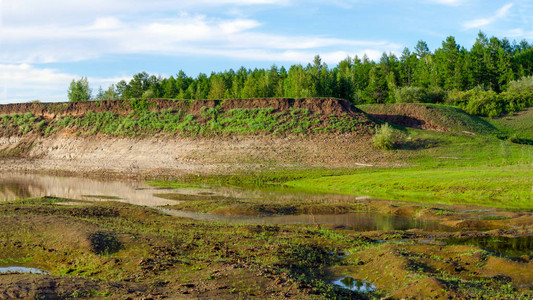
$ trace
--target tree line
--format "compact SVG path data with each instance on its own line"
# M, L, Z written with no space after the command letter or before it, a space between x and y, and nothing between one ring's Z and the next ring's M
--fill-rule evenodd
M297 98L304 97L334 97L347 99L355 104L405 102L445 102L450 94L454 97L464 98L460 92L477 91L481 93L490 91L498 95L505 91L518 80L533 75L533 45L524 40L520 42L510 42L507 38L488 37L480 31L473 46L468 50L458 44L453 36L446 37L441 46L432 53L424 41L419 41L412 51L406 47L399 58L393 53L384 53L378 61L372 61L365 55L361 57L348 57L331 68L317 55L312 62L306 65L296 64L287 68L274 66L263 69L247 69L243 67L222 72L214 72L209 75L201 73L195 78L188 76L182 71L167 78L157 77L144 72L135 74L129 82L121 81L112 85L106 91L100 88L94 99L99 100L142 98L201 99L254 98L283 97ZM77 81L73 81L69 90L69 98L72 87L76 88Z

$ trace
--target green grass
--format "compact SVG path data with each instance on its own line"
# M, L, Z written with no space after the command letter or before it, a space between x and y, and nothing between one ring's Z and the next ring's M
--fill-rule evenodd
M191 114L183 110L175 111L171 109L156 111L147 110L145 103L139 101L135 102L135 109L127 115L121 115L109 112L88 112L81 116L63 116L56 120L46 121L29 113L22 115L2 115L0 121L4 135L23 135L31 132L35 132L46 135L52 134L66 128L73 129L80 133L89 135L101 133L117 136L145 136L157 134L192 136L219 136L255 134L272 134L276 135L295 134L311 134L317 132L358 132L367 120L361 116L349 116L345 114L340 116L325 116L318 114L312 114L306 109L291 109L287 111L275 112L273 108L235 109L224 111L217 108L203 108L200 114Z
M524 110L515 114L503 116L499 118L491 119L486 120L494 126L507 135L512 138L514 136L518 138L525 139L529 140L533 142L533 107Z
M463 132L465 131L484 135L497 133L497 129L490 123L488 121L476 116L471 115L459 108L447 105L427 104L420 104L377 104L359 105L358 108L370 114L402 114L406 113L405 108L407 105L410 113L415 113L423 119L432 123L456 132Z
M285 185L320 192L327 192L358 195L365 195L385 199L428 203L471 204L486 206L529 210L533 209L533 165L515 165L514 166L496 167L446 168L430 169L417 168L362 171L357 174L332 177L313 178L287 182Z

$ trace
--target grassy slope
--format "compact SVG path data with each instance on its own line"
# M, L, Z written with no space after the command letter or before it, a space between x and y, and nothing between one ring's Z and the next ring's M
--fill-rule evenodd
M497 130L492 124L481 118L468 114L461 109L452 106L429 104L371 104L359 105L358 108L370 114L401 114L405 113L405 107L409 108L409 112L416 114L418 117L435 124L453 131L462 132L466 131L478 134L493 134L497 132Z
M508 141L501 141L489 135L473 136L417 130L413 129L405 129L411 137L414 145L418 144L422 145L417 154L409 160L411 168L383 169L368 169L357 170L354 174L337 176L304 179L287 182L287 186L302 188L319 192L328 192L370 196L387 199L419 202L462 203L518 209L533 209L533 146L514 144ZM520 114L516 120L500 121L498 128L507 133L511 133L522 125L526 124L530 114ZM522 124L512 127L503 127L507 124ZM485 127L486 121L477 123ZM476 126L474 122L470 122L468 126ZM395 152L409 151L404 149ZM481 129L474 132L484 132Z
M102 133L117 136L150 136L157 134L192 136L207 136L253 134L306 134L332 132L357 132L370 124L362 115L356 116L343 115L339 116L326 116L319 114L314 114L305 109L290 109L286 111L276 112L271 108L241 109L234 109L227 111L222 111L216 108L209 108L203 110L199 115L189 114L184 111L163 110L159 111L136 110L127 115L120 115L109 112L88 112L81 116L62 116L52 120L46 120L30 113L22 114L0 115L0 135L21 135L29 133L36 133L44 135L49 135L66 128L77 131L81 134L93 134Z
M389 166L410 166L406 168L376 169L372 168L334 169L276 170L197 178L184 180L198 183L244 185L264 185L285 183L285 186L311 191L366 195L393 200L441 203L462 203L518 209L533 209L532 189L533 185L533 146L516 144L493 136L494 130L487 121L467 115L463 111L446 106L432 105L432 112L439 112L440 120L445 120L444 114L449 120L440 124L464 124L453 128L458 131L465 129L471 132L478 132L476 136L455 132L441 132L403 128L399 128L410 137L398 150L388 151ZM157 182L158 185L167 185L172 183ZM452 120L456 117L462 121Z
M515 135L519 138L526 139L533 141L533 106L523 111L517 113L513 115L509 115L498 118L492 119L487 119L490 123L501 131L508 134L510 136Z

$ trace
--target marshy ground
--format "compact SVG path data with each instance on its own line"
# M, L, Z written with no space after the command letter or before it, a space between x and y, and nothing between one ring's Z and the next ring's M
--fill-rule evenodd
M157 209L113 201L104 197L92 202L50 197L30 198L1 203L0 266L24 266L47 270L48 274L0 274L0 298L132 298L286 298L315 299L330 298L480 298L530 299L533 294L532 230L533 213L464 205L416 204L357 197L325 195L292 196L285 191L278 197L251 197L229 196L216 190L187 188L156 190L156 196L171 199L177 204L163 206L168 210L194 209L210 216L248 215L259 219L266 214L297 215L344 214L348 212L370 213L389 226L363 230L337 223L277 224L230 223L218 220L201 221L171 216ZM377 290L362 293L334 285L333 281L348 276L373 284ZM402 217L440 226L396 228L390 217Z

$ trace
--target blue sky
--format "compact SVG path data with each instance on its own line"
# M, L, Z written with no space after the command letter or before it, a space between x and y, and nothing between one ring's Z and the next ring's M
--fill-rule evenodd
M331 68L347 56L364 55L377 60L383 52L401 53L404 47L414 48L418 40L425 40L433 52L447 36L453 35L459 44L470 49L480 29L489 36L506 37L512 40L533 40L533 0L504 1L486 0L337 0L324 1L278 0L150 0L93 0L89 1L55 0L0 0L0 103L24 102L38 99L42 101L66 101L66 91L71 80L86 76L95 93L99 86L105 87L122 79L129 80L133 74L144 71L165 77L176 74L180 69L190 76L244 66L248 68L278 66L289 66L296 63L308 64L317 53Z

